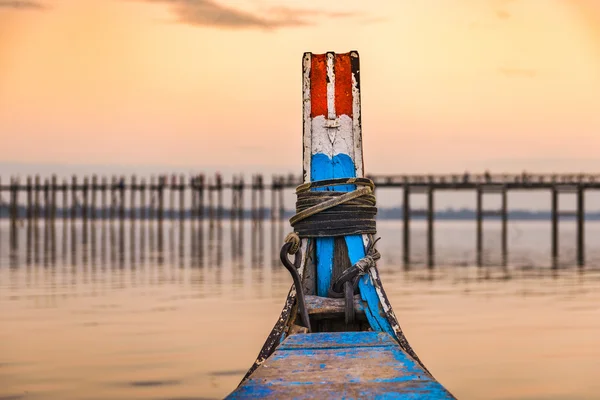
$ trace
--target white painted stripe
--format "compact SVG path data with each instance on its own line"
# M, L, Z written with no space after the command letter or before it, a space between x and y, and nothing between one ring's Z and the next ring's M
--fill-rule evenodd
M353 119L352 123L353 139L353 151L350 153L353 158L355 164L357 177L364 177L363 149L362 142L361 114L360 91L359 84L355 73L360 73L357 71L352 71L352 86L353 108ZM354 51L350 53L350 59L358 59L358 53Z
M303 60L303 153L304 183L310 182L311 178L311 159L312 153L311 149L312 137L311 100L311 84L310 77L312 57L312 53L305 53Z
M328 79L327 86L327 99L328 119L335 120L336 116L335 103L335 82L334 63L334 59L335 55L332 53L327 53L327 75ZM336 131L333 128L332 131Z

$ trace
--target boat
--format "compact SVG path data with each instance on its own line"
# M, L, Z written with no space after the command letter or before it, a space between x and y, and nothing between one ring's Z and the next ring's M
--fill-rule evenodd
M296 214L289 220L294 231L286 237L280 255L283 266L290 272L293 282L280 316L254 362L236 389L225 398L233 400L255 398L286 399L341 398L454 399L453 395L433 377L407 341L384 290L376 265L380 255L376 248L376 208L373 182L364 176L360 98L360 72L358 51L345 53L303 54L303 184L296 188Z

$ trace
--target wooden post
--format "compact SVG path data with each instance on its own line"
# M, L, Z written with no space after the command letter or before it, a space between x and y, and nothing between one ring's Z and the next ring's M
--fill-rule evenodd
M280 182L278 186L278 196L279 194L278 205L279 209L278 216L280 220L283 220L285 217L284 193L285 182L285 178L284 176L280 176L279 181L280 179Z
M580 182L577 189L577 260L578 266L583 266L585 263L585 212L584 201L585 191L584 184Z
M434 263L434 216L435 212L434 205L434 190L431 184L428 189L428 197L427 220L427 242L428 264L429 267L433 267Z
M258 218L261 223L264 218L264 183L262 174L257 176L258 182L257 180L258 186L259 195L258 208L259 206L258 214Z
M507 227L508 217L507 194L507 187L503 185L501 194L502 198L501 199L501 234L502 236L501 241L502 263L503 266L506 266L508 262L508 231Z
M102 196L101 203L102 210L101 217L103 221L106 220L107 216L107 178L103 175L101 182L101 194Z
M191 195L191 200L190 217L193 222L197 218L198 212L198 181L197 177L193 175L189 177L189 184ZM194 235L194 231L192 229L192 235ZM193 258L193 253L192 256Z
M27 202L26 217L28 221L28 225L31 225L32 221L31 222L33 215L33 192L32 194L33 187L32 182L32 178L31 176L27 176L26 184Z
M85 175L82 188L82 205L81 209L83 222L82 226L82 239L83 243L87 243L88 217L89 205L88 200L89 182L89 177Z
M559 218L558 212L559 202L558 195L559 195L557 187L553 185L552 190L552 227L552 245L551 249L552 261L552 266L557 268L558 264L558 216Z
M217 218L220 222L221 221L223 212L223 186L222 175L218 172L215 177L215 183L217 194Z
M17 242L18 234L17 230L18 214L18 184L19 186L18 178L11 178L10 191L10 217L11 221L10 236L10 248L15 251L17 247Z
M125 177L121 176L119 180L119 184L118 188L119 192L119 218L121 222L122 225L125 219Z
M144 221L148 219L148 206L146 202L146 180L145 178L141 178L140 187L140 207L139 205L140 213L140 218Z
M480 266L483 264L483 189L481 185L482 184L478 184L476 190L476 249L477 265Z
M159 176L158 191L158 218L159 224L162 224L162 222L164 218L164 190L166 182L165 176L163 175L164 176Z
M44 214L45 224L47 224L50 219L51 211L51 207L50 202L51 204L50 191L50 182L48 178L45 178L44 181L43 192L44 190Z
M244 190L245 188L244 179L243 175L240 175L239 182L238 190L239 190L238 216L240 223L243 223L244 219Z
M116 198L117 182L117 178L114 174L111 178L110 191L110 197L111 201L110 210L110 219L111 221L115 219L116 213Z
M257 219L257 177L256 175L252 175L251 180L251 217L253 223L255 223Z
M66 232L66 230L67 222L69 213L68 212L68 184L66 178L63 178L62 183L62 211L63 225ZM63 240L63 244L67 243Z
M271 191L271 218L272 222L275 222L276 216L277 203L277 198L276 193L278 182L275 176L272 176Z
M410 202L410 184L405 182L403 196L404 194L403 205L403 257L404 265L407 266L410 264L410 219L411 215Z
M171 184L167 183L169 188L169 207L168 218L172 220L174 218L175 214L175 192L177 189L177 179L175 174L172 174L170 178L170 183Z
M205 178L203 174L202 174L198 176L198 212L200 220L202 221L204 217L205 212L204 208L204 204L205 182Z
M149 219L152 220L155 218L155 196L157 192L156 176L151 176L150 181L149 190L149 194L150 202L148 206L149 208Z
M182 224L185 218L185 196L184 198L185 192L185 179L184 175L180 175L179 180L179 184L178 188L179 192L179 216ZM180 241L180 246L182 242L183 241ZM180 232L181 234L181 230L180 228Z
M304 183L334 178L364 177L360 101L360 78L359 57L357 52L353 51L348 53L338 54L331 52L324 54L305 53L303 60L303 163ZM365 256L365 245L370 239L368 235L350 235L339 237L316 237L316 268L315 291L318 296L328 297L331 284L342 272ZM358 280L358 289L373 318L370 324L373 329L393 332L388 318L382 315L381 311L389 304L380 291L374 290L381 285L375 269L370 269L367 277ZM332 191L346 192L356 190L356 185L341 185L327 188ZM283 189L280 193L280 218L284 218ZM308 239L302 239L303 251L307 251ZM280 180L281 190L284 182Z
M57 176L52 174L51 181L51 203L52 208L51 215L51 228L50 232L51 246L51 261L54 266L56 259L56 239L55 224L57 208L57 194L56 196L57 188Z
M98 182L98 178L96 174L94 174L93 176L92 174L91 185L91 196L90 215L92 223L93 224L97 218L97 200ZM92 229L94 229L93 226Z
M238 176L234 175L232 176L231 193L232 198L231 201L230 218L232 222L234 221L237 216L237 211L236 213L237 207L238 192L237 189L237 177Z
M35 175L34 190L34 211L33 216L36 223L37 225L37 222L41 215L40 198L41 184L39 175Z
M136 217L136 204L135 200L136 196L136 191L140 189L139 188L137 184L137 180L136 175L132 175L130 179L130 201L129 218L132 223L135 221Z
M51 180L51 199L52 205L51 220L53 225L54 223L56 218L57 204L57 198L56 194L57 190L57 177L56 175L52 175Z
M74 222L77 216L77 202L78 204L77 195L77 178L74 174L72 177L71 192L72 196L71 215L71 222L72 226L74 226Z

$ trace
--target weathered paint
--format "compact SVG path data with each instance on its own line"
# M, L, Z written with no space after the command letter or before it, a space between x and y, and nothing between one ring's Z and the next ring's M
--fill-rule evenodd
M310 114L307 111L308 104L305 100L304 118L310 115L311 124L305 122L304 141L305 157L310 147L310 165L304 159L305 169L311 172L305 178L305 182L327 179L363 176L361 131L360 126L360 86L358 54L354 52L339 54L329 53L311 56L310 67L305 57L304 82L305 98L310 100ZM332 278L334 245L334 238L317 238L316 243L317 295L327 297ZM359 282L360 293L369 306L366 315L372 328L395 336L395 332L382 312L378 295L369 277L368 275ZM355 263L365 255L364 239L359 235L352 235L345 238L351 263ZM349 191L356 190L353 184L333 187L314 189L315 190ZM308 75L309 84L305 81Z
M306 52L303 61L304 115L304 177L306 182L330 178L363 176L362 141L360 121L360 102L358 53L352 52L347 54L313 55ZM356 306L364 312L372 329L393 335L401 350L433 380L406 340L390 305L375 267L359 282L362 301ZM289 339L296 337L294 326L296 318L296 291L292 286L280 316L254 363L240 384L237 394L242 394L251 380L255 378L254 372L276 351L288 334L292 335ZM300 275L314 275L314 261L313 256L316 252L327 256L322 259L333 258L333 241L325 238L319 245L315 239L303 239L301 248L302 260L299 270ZM350 261L354 263L364 255L364 250L372 238L366 235L346 236ZM377 391L385 391L386 387L375 381L361 383L357 397L378 397ZM348 63L345 57L349 56L350 61L352 104L351 115L344 114L340 116L338 112L349 112L346 70ZM404 387L400 398L425 397L422 391L412 385ZM324 388L323 394L337 395L347 393L342 383ZM266 397L273 391L267 387L254 388L251 396ZM321 190L354 190L354 184ZM385 398L395 398L395 392L386 392ZM351 353L345 352L337 355L352 358ZM324 369L327 363L320 363L319 368ZM329 286L325 282L321 282L321 288ZM334 73L337 62L339 75ZM311 284L304 283L305 287L312 288ZM331 129L335 130L335 134L328 134ZM322 265L322 269L332 271ZM335 114L330 110L339 110ZM305 293L315 293L311 290Z
M293 335L286 339L267 361L245 382L226 398L229 399L266 398L291 398L298 399L331 398L451 399L455 398L436 381L386 333L370 332L337 332Z

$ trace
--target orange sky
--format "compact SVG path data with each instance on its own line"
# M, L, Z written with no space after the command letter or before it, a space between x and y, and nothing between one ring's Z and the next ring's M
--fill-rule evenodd
M0 162L188 165L200 169L205 165L274 166L301 169L301 56L304 51L320 52L358 50L361 56L363 129L366 172L434 172L487 168L507 171L600 170L600 3L595 0L511 0L333 1L326 10L317 0L272 1L268 0L48 0L30 1L0 0Z

